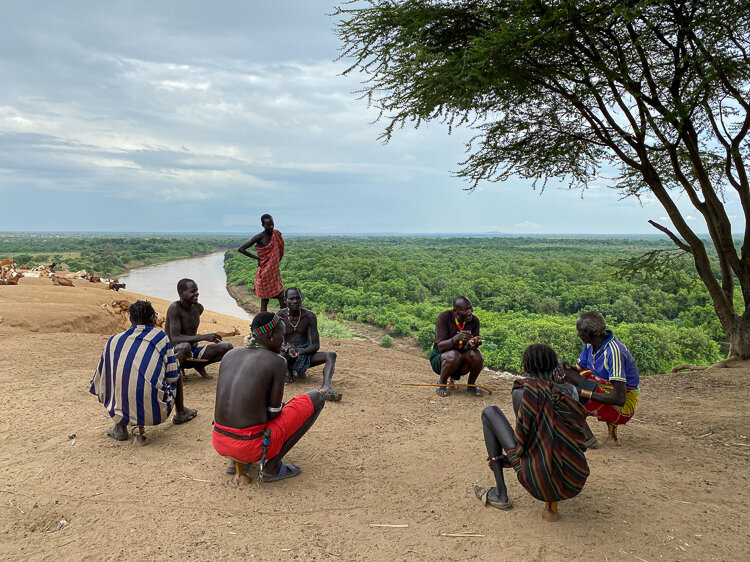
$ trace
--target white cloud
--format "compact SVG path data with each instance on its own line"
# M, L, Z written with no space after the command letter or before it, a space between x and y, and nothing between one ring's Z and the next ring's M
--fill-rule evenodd
M541 225L531 221L527 220L522 222L514 224L513 226L518 229L523 230L536 230L541 228Z

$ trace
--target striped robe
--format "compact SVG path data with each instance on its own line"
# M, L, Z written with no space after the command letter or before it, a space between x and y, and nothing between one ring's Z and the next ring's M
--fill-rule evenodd
M114 335L108 340L91 383L90 392L99 398L116 424L125 425L157 425L165 421L171 413L174 403L176 384L180 373L178 363L165 332L157 328L143 325L137 325L122 333Z
M518 412L514 434L517 446L506 454L516 472L519 482L536 498L543 501L558 501L576 496L581 491L589 474L589 470L584 454L584 429L587 412L579 402L553 388L546 382L539 379L521 379L514 382L514 388L523 389L522 403Z

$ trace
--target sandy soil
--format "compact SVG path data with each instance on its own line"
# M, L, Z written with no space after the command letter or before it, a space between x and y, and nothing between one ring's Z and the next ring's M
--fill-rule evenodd
M364 341L323 341L324 347L339 353L334 385L344 394L343 402L327 405L316 425L288 457L304 469L300 477L284 482L234 488L211 444L211 424L216 381L191 377L186 387L186 404L199 409L198 418L183 426L168 424L149 429L150 445L140 448L108 439L105 434L109 419L87 388L106 337L126 326L99 306L115 298L137 298L125 290L116 294L80 281L75 288L56 287L46 280L22 279L18 287L0 287L0 475L0 550L8 560L92 560L122 558L206 560L240 558L292 560L564 560L750 560L748 462L750 455L748 392L750 366L646 378L639 409L633 421L621 430L622 447L604 446L587 454L592 474L579 497L560 503L561 520L550 524L540 520L542 504L526 493L509 472L509 491L515 505L508 513L479 505L471 486L491 483L481 432L481 408L494 403L509 409L510 381L486 373L480 380L496 392L479 400L460 392L439 400L431 388L399 386L402 381L434 382L426 360ZM307 379L286 387L289 396L320 386L319 367ZM205 312L212 329L230 330L239 320ZM483 536L450 538L441 534L469 532ZM607 429L594 424L595 432L603 442ZM373 524L409 525L405 527L377 527ZM161 313L168 303L155 302ZM241 346L240 336L229 340Z

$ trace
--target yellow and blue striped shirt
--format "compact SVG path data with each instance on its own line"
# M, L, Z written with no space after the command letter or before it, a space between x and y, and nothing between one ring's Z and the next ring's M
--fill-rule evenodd
M594 353L592 344L586 344L579 358L578 363L581 367L591 370L597 377L611 382L616 381L624 382L627 387L638 388L639 384L639 372L634 359L626 346L615 337L610 330L607 330L607 338L599 350Z

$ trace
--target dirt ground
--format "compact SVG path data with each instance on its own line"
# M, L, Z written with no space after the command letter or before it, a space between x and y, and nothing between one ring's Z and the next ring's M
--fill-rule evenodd
M22 279L17 287L0 286L0 551L7 560L189 559L330 560L622 560L750 560L749 416L747 407L750 370L748 365L683 374L650 377L643 380L641 403L634 419L620 431L622 446L605 445L587 454L592 474L579 497L560 503L561 519L554 524L541 521L541 506L506 472L514 507L509 513L482 506L473 493L473 484L491 485L492 477L486 461L479 416L484 405L510 406L510 381L485 372L479 381L495 390L494 395L476 399L459 390L441 400L430 387L404 387L400 382L434 382L427 360L365 341L323 341L323 348L339 353L334 386L344 394L341 403L327 404L316 425L287 457L304 469L299 477L283 482L234 487L211 443L211 425L218 365L209 367L213 381L191 376L186 386L186 404L199 410L198 418L185 425L164 424L147 430L151 443L145 447L116 442L104 435L110 420L88 388L105 340L126 325L99 306L116 298L134 300L136 295L122 290L119 295L81 281L73 288L53 286L45 279ZM204 331L229 330L241 321L206 311ZM288 397L321 385L321 371L316 367L307 379L286 387ZM593 429L603 443L607 429L594 422ZM452 538L443 534L472 533L481 536ZM165 312L167 302L155 301L158 311ZM229 341L242 346L239 335Z

